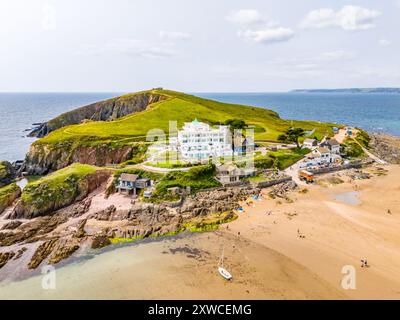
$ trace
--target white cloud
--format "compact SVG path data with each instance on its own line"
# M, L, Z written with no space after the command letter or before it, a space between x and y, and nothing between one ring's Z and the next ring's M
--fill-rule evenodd
M379 45L383 47L387 47L391 45L391 41L390 41L386 39L382 39L380 40L379 41Z
M261 30L253 30L239 31L238 35L242 38L249 40L256 43L261 43L265 44L281 42L287 41L294 37L295 34L293 30L289 28L278 27L276 28L268 28Z
M352 52L350 52L342 50L335 50L337 51L332 51L323 53L322 56L322 60L328 60L332 61L341 60L346 60L353 59L355 56L356 55Z
M244 10L232 11L226 18L228 21L242 25L255 24L264 22L265 20L259 12L259 11L252 9L242 9Z
M152 43L144 41L133 39L121 38L123 39L114 39L108 42L103 45L88 45L81 47L77 54L88 55L120 54L142 57L147 58L167 58L171 57L175 55L175 51L173 49L171 44L167 43Z
M189 33L173 31L160 31L159 36L161 37L159 38L170 40L188 40L191 36Z
M395 4L399 9L400 7L400 0L396 0Z
M325 8L311 11L307 15L303 20L300 27L307 28L316 28L318 29L332 27L339 27L345 30L367 30L375 27L375 21L382 13L378 11L351 5L347 5L338 11L329 8Z

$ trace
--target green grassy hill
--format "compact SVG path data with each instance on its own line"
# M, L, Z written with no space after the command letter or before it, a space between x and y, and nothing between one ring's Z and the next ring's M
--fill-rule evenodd
M184 122L192 121L195 117L200 121L212 124L218 124L230 119L242 119L248 124L255 126L256 139L265 140L274 140L290 126L297 126L309 130L316 129L315 135L321 137L332 132L330 124L307 121L290 121L281 119L278 114L270 110L254 107L217 102L182 93L166 90L150 90L145 93L162 95L166 99L150 105L146 110L123 117L113 121L87 121L81 124L68 126L58 129L36 143L54 144L64 141L79 140L83 143L88 142L93 145L98 141L104 144L104 140L129 144L133 140L144 140L148 131L154 129L163 129L168 135L168 120L176 120L180 128ZM144 92L131 94L120 97L119 99L128 99Z
M138 163L142 161L147 148L146 136L150 130L163 130L165 134L169 134L169 121L177 121L179 130L185 122L191 122L196 118L201 121L214 125L223 123L227 120L234 119L244 120L246 124L255 126L255 140L269 140L276 141L278 136L283 133L291 126L300 127L308 131L315 130L314 136L320 139L324 136L333 134L332 128L333 124L308 121L295 121L281 119L277 113L266 109L248 106L223 103L205 99L182 93L167 90L153 89L123 96L95 104L101 106L101 111L103 115L114 111L117 103L121 112L125 113L127 108L133 112L128 115L114 119L109 117L107 121L92 121L98 116L92 111L99 112L93 105L80 108L59 116L47 123L69 124L77 119L82 119L79 124L67 125L51 132L46 136L33 143L26 157L23 170L32 175L41 175L61 169L75 162L99 166L106 166L111 164L130 163ZM45 129L53 127L46 124Z

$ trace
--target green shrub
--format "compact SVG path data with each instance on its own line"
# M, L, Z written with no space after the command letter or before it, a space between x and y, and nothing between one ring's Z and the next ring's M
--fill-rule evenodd
M182 188L190 187L192 192L193 191L220 186L220 183L214 179L215 169L214 165L209 164L195 167L186 172L180 171L167 173L158 183L151 199L153 202L165 200L177 200L175 199L171 199L171 196L168 191L169 188L177 187Z
M363 130L360 130L357 135L356 138L357 141L363 146L368 149L369 148L369 144L371 139L367 132Z
M346 139L344 143L344 147L343 148L345 153L347 157L352 158L360 158L364 156L365 155L363 150L361 146L355 141L351 139Z

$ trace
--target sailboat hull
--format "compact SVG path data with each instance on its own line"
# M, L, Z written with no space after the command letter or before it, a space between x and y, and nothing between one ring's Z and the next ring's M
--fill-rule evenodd
M221 267L219 267L218 270L219 274L225 279L227 280L231 280L232 279L232 275L225 269Z

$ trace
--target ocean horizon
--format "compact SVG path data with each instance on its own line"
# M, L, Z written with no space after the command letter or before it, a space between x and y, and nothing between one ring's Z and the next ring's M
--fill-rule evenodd
M380 132L400 137L400 94L392 93L320 93L274 92L265 93L261 92L207 93L202 93L190 93L200 97L224 102L255 106L270 109L277 112L281 118L292 120L310 120L350 125L359 127L370 132ZM26 137L33 124L47 121L60 114L85 105L124 94L119 92L62 92L38 93L28 92L20 93L12 92L10 93L0 93L0 159L10 161L23 159L31 144L36 139Z

